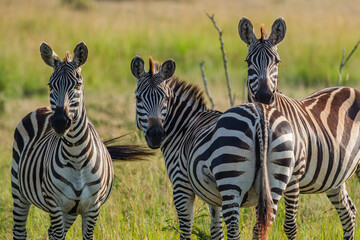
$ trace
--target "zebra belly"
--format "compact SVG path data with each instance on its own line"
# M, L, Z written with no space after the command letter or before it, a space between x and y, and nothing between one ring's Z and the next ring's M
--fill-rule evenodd
M317 158L311 160L309 164L308 170L300 181L299 185L300 187L300 193L306 194L307 193L320 193L328 191L328 190L337 188L352 176L358 166L359 161L359 157L342 156L341 158L334 159L332 165L328 164L323 164L319 163ZM324 158L321 162L325 162Z
M76 171L72 169L68 169L68 172L66 181L57 180L48 184L48 186L44 186L45 189L50 187L55 190L51 196L47 196L54 200L60 208L66 213L73 214L81 214L85 212L90 211L95 207L96 208L101 205L110 193L111 189L112 183L108 186L102 181L100 179L102 175L94 174L90 174L86 172L82 172Z

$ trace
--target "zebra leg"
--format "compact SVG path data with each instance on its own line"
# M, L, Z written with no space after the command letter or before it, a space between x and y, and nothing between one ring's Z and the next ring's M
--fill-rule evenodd
M86 214L82 215L82 226L83 240L92 240L93 238L93 234L96 222L98 218L100 206L98 208L88 212Z
M50 217L51 225L48 230L49 240L52 240L65 239L64 223L64 219L63 212L60 208L54 207L52 211L50 213Z
M68 214L64 216L64 234L66 237L66 233L67 233L69 229L72 225L76 219L77 217L77 215L70 215Z
M240 239L239 222L239 209L241 205L244 195L245 194L239 194L239 191L238 194L222 196L223 200L222 210L225 223L227 227L227 239L230 240L236 240Z
M23 196L20 192L19 187L17 170L18 172L17 163L15 166L13 162L13 164L11 174L12 193L13 201L13 218L14 222L13 231L13 239L26 239L27 235L26 228L26 224L29 211L31 205Z
M222 214L221 207L213 206L214 205L209 205L210 212L211 216L211 239L216 240L222 240L224 237L222 227Z
M331 191L326 192L326 194L328 198L335 208L336 209L341 221L343 229L343 238L347 240L353 240L354 238L355 222L356 213L356 209L347 192L346 189L345 183L344 182L341 186L335 189L329 190Z
M14 222L13 233L13 239L15 240L26 239L27 235L26 228L26 224L29 211L31 204L26 200L19 195L14 194L14 187L13 190L13 202L14 200L13 207L13 218Z
M187 186L181 185L182 186L176 185L174 185L173 194L173 198L175 207L178 215L180 232L180 239L185 240L190 240L191 233L192 229L193 213L193 207L195 196L195 194L191 191L188 190L191 189L190 185L185 185Z
M297 181L294 183L290 182L286 191L284 195L285 203L285 213L284 230L286 235L288 239L294 240L296 238L297 232L297 227L296 218L298 206L300 190L299 188L299 184Z

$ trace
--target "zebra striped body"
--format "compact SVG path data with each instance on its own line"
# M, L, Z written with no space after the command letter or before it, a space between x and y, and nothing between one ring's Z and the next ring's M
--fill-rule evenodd
M168 175L173 187L173 197L179 220L182 239L190 239L192 224L194 199L196 195L209 204L211 212L211 233L212 239L223 239L222 224L223 217L227 227L228 239L239 239L239 207L252 206L257 206L257 223L254 229L254 239L266 239L267 229L277 210L277 204L289 181L294 167L293 144L293 134L290 126L285 118L274 108L260 104L247 104L231 108L224 113L207 109L204 103L202 93L198 87L172 77L175 70L175 63L169 59L160 67L150 59L150 70L147 74L144 70L144 61L139 57L134 57L131 66L132 72L137 80L138 86L135 92L137 101L136 118L138 128L144 132L146 140L150 148L160 148L163 154Z
M13 161L11 173L12 191L14 202L13 214L14 218L14 239L26 239L26 220L31 203L50 214L51 225L49 229L49 239L65 239L65 234L80 213L82 218L83 239L92 239L94 227L99 213L100 207L109 196L113 182L113 169L111 157L87 116L83 99L83 92L82 79L80 75L80 67L87 59L87 49L84 43L79 43L74 50L74 61L68 53L63 63L45 42L41 46L41 53L45 62L54 68L54 72L49 82L50 89L50 100L52 108L41 108L34 111L24 117L15 130L13 150Z
M279 110L289 121L293 129L295 138L295 154L296 164L294 170L294 181L288 184L293 190L290 195L285 193L286 214L285 225L285 231L289 239L295 239L296 233L296 214L299 197L299 193L325 193L336 209L342 222L344 233L344 239L354 239L354 233L356 209L346 191L345 182L356 170L360 159L360 93L355 89L344 87L337 87L321 90L301 100L294 100L277 91L278 71L278 64L280 60L276 46L283 40L286 30L285 20L278 18L273 25L272 31L268 39L264 39L264 28L261 28L262 35L261 39L256 39L252 25L246 17L239 22L239 34L243 41L248 44L249 52L246 59L248 63L248 101L268 104Z

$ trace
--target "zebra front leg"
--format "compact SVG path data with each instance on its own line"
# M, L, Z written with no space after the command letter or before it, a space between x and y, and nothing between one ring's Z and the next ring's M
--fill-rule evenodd
M209 205L210 212L211 216L211 239L214 240L222 240L224 237L222 227L222 211L221 207L213 206L214 205Z
M13 239L16 240L21 240L26 239L27 236L26 225L28 215L31 204L26 200L21 197L21 195L15 195L14 192L14 188L13 191L13 202L14 200L13 207L13 218L14 222L13 233Z
M353 240L354 238L355 222L356 213L356 209L347 192L346 189L345 183L344 182L341 186L335 189L329 190L331 191L326 192L326 194L328 198L335 208L336 209L341 221L343 229L343 238L347 240Z
M98 208L88 212L86 214L82 215L82 228L83 240L92 240L93 238L93 234L96 222L98 218L100 207L100 205Z
M180 186L178 185L174 186L173 193L173 198L175 207L178 215L180 232L180 239L185 240L190 240L191 236L193 216L193 207L195 196L195 195L190 189L190 185L187 184L187 186Z
M13 200L13 218L14 222L13 231L13 239L16 240L26 239L27 235L26 228L26 224L30 207L31 205L23 196L20 192L19 188L17 172L18 171L17 166L14 169L14 163L13 165L11 175L12 194Z
M50 206L49 209L52 209L50 213L50 218L51 224L48 230L49 240L56 240L61 239L65 240L64 222L64 218L62 209L53 205L53 207ZM48 201L48 203L55 203L52 201Z

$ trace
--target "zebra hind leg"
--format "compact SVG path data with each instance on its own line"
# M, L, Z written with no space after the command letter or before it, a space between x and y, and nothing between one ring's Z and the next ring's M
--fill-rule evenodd
M356 209L347 192L346 189L345 183L344 182L341 186L335 189L329 190L331 191L326 192L326 194L328 198L335 208L336 209L341 221L343 229L343 236L344 240L353 240L354 238L355 223L356 213Z
M230 240L236 240L240 239L239 220L239 209L241 205L243 198L243 194L239 195L237 192L237 194L231 195L224 195L222 196L223 200L222 211L225 223L227 227L227 239Z
M210 212L211 216L211 239L216 240L220 240L224 239L224 237L222 227L222 216L221 207L217 207L212 205L209 205Z
M284 230L286 235L288 239L294 240L296 238L297 232L297 227L296 218L298 206L299 198L300 191L298 181L293 184L290 182L286 191L284 195L285 203L285 213Z

